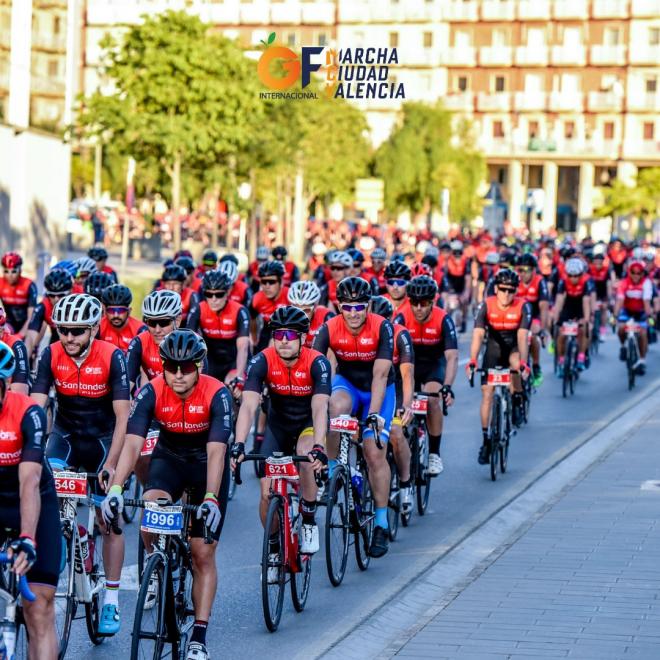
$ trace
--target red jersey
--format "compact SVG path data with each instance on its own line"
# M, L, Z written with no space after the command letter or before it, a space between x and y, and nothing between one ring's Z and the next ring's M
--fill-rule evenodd
M322 357L322 353L304 346L296 363L290 367L285 364L276 352L273 346L264 349L263 354L267 362L267 370L265 383L268 387L270 392L280 396L312 396L314 391L314 383L311 366L318 357Z
M191 287L186 287L181 291L182 311L182 324L186 319L190 309L192 295L195 293Z
M141 344L141 366L148 378L152 380L163 373L162 360L160 356L159 349L148 330L146 330L138 334L137 338Z
M29 301L29 291L32 281L28 278L20 276L16 284L12 285L3 277L0 277L0 298L5 306L27 306Z
M243 281L237 280L232 287L229 294L229 299L238 303L245 305L246 303L246 293L249 289L249 285Z
M570 297L580 297L584 295L587 282L590 280L590 276L585 272L576 283L572 283L570 279L566 275L562 279L564 284L566 295Z
M508 331L517 330L521 325L523 318L523 307L527 302L520 298L516 298L510 306L504 309L498 305L496 296L491 296L486 299L486 317L488 325L493 329L497 331Z
M463 254L460 258L456 258L453 254L447 258L446 269L447 275L454 278L463 277L468 273L469 258Z
M602 268L597 268L595 264L591 262L589 269L589 273L592 279L596 282L602 282L607 281L610 273L610 266L609 259L606 258L603 263Z
M133 317L129 317L125 325L121 328L115 328L105 315L101 320L99 332L97 338L110 343L121 349L125 354L128 350L128 346L133 338L146 329L144 323Z
M305 346L311 348L314 339L321 325L326 321L328 316L332 312L328 308L320 305L318 305L315 309L310 322L310 328L305 340Z
M294 272L296 267L294 262L288 261L283 262L285 268L285 272L283 278L283 285L287 287L290 286L293 281Z
M525 284L521 277L518 289L517 296L530 303L535 303L539 300L541 283L543 278L540 274L535 274L527 285Z
M29 408L36 405L34 400L25 395L8 390L5 394L5 398L0 411L0 466L17 466L21 461L23 451L24 441L21 428L24 416Z
M632 313L640 313L645 311L645 301L650 301L652 297L653 287L650 279L647 277L642 278L638 284L633 283L629 275L620 281L617 291L617 298L623 301L623 307L625 311Z
M200 305L200 321L199 319L200 332L204 338L215 340L229 340L238 337L238 315L243 306L230 298L222 310L215 312L211 310L207 302L203 301Z
M75 396L95 399L108 396L112 393L112 386L110 380L111 360L117 346L101 340L93 340L88 356L80 366L66 353L61 342L54 343L51 347L51 371L53 375L53 382L57 393L66 396Z
M253 297L251 305L253 310L262 317L264 323L267 323L276 309L288 305L288 287L283 286L279 294L275 300L268 299L262 291L258 291Z

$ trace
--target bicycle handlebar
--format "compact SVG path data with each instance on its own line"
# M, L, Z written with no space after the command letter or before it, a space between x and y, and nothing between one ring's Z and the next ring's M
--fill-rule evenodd
M234 480L237 485L242 485L241 472L241 466L244 461L264 461L271 457L266 455L256 454L244 454L243 461L237 462L234 471ZM295 455L290 457L294 463L299 463L310 462L308 455ZM321 485L317 479L317 485Z
M23 575L18 578L18 584L19 592L23 598L29 602L34 602L37 597L30 589L26 576ZM12 565L14 561L13 557L10 558L5 552L0 553L0 564L7 564Z
M119 514L118 505L116 501L111 501L110 506L113 513L113 517L110 521L110 528L113 533L117 535L122 535L123 531L119 526L118 522Z

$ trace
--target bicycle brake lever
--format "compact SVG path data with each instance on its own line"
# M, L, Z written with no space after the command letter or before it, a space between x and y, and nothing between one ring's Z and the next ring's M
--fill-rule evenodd
M241 463L237 462L235 467L234 470L234 480L237 485L241 485L242 484L241 473Z
M110 504L110 507L113 512L113 517L110 522L110 528L113 533L117 535L123 535L123 530L119 526L118 521L119 515L118 508L116 502L112 501Z

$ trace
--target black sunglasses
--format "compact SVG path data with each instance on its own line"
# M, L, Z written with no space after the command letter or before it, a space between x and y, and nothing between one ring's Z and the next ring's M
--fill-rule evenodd
M58 327L58 334L64 337L69 336L78 337L83 335L90 327Z
M144 319L145 324L149 327L152 328L160 327L163 328L167 327L173 323L173 319Z
M204 293L204 297L208 299L214 299L212 298L220 299L224 297L227 293L227 291L205 291Z

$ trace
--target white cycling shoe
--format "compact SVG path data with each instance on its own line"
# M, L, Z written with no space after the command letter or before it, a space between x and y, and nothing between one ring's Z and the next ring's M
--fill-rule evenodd
M187 651L186 660L210 660L210 656L205 645L198 642L190 642Z
M267 579L268 584L278 584L280 577L280 569L278 565L273 565L279 563L280 555L277 553L270 553L268 558Z
M439 454L431 453L429 455L429 463L428 467L427 472L429 476L433 477L437 476L443 472L444 468L442 459Z
M403 514L409 513L412 509L413 505L412 492L412 487L409 486L401 488L401 509Z
M319 551L320 546L319 539L319 532L317 524L302 524L300 552L303 554L313 554Z

